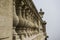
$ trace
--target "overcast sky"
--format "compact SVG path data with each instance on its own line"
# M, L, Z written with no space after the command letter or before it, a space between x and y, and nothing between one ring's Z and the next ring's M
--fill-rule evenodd
M40 11L40 8L42 8L45 13L44 18L44 20L48 21L47 22L47 26L46 24L47 29L47 33L49 37L48 40L60 40L60 0L33 0L38 11Z

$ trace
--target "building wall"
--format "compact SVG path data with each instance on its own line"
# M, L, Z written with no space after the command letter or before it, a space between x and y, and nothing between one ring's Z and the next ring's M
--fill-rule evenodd
M12 27L13 23L12 20L13 22L13 14L12 10L13 12L12 7L12 2L14 1L10 0L0 0L0 40L12 40L12 29L13 25Z

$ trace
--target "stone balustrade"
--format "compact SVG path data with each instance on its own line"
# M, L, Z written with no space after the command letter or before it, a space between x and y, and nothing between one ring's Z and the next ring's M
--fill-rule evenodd
M26 0L15 0L15 4L14 4L14 16L13 17L14 20L13 20L13 24L16 28L14 29L18 36L18 35L20 40L23 40L26 39L27 37L29 38L40 33L41 30L40 29L42 29L42 26L40 22L40 18L39 18L40 16L38 17L38 15L37 12L35 12L36 10L33 8L32 4L27 4L27 2L29 2L30 3L31 1L26 1ZM31 9L30 6L27 5L31 5ZM34 9L32 10L32 8ZM33 11L34 10L34 11Z
M42 17L44 13L42 10L38 13L38 12L33 3L32 0L0 0L0 40L46 40L47 36L46 32L46 28L45 25L46 27L46 22L42 20ZM40 12L40 16L39 14ZM43 14L42 15L42 13L43 13Z

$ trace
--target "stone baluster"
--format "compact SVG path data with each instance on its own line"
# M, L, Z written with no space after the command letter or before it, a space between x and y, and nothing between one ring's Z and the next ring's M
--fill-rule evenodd
M38 31L40 34L40 20L38 21L39 27Z
M17 36L18 36L15 30L17 25L18 25L19 21L19 19L16 13L16 11L15 7L16 9L15 5L15 1L12 3L14 4L13 7L14 8L13 11L14 11L13 16L13 40L17 40Z
M16 8L15 10L16 6L15 8L15 1L13 7L14 8L13 11L14 11L13 16L13 26L15 26L16 27L19 22L19 19L16 13Z
M27 12L28 12L28 20L30 20L29 16L30 12L30 8Z
M16 11L17 11L18 16L21 18L22 16L22 8L23 7L19 6Z
M25 9L23 9L23 17L25 20Z

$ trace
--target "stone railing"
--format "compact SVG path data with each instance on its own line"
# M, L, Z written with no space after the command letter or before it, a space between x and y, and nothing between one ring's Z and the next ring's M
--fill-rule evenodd
M42 26L40 24L40 20L37 16L35 12L33 11L32 10L26 3L25 0L22 0L18 1L20 0L15 0L14 3L13 7L14 5L14 13L13 20L13 24L14 28L13 26L14 30L13 28L14 31L13 40L17 39L22 40L24 40L36 35L37 38L37 34L41 33L40 32L40 28L42 28ZM33 38L30 40L35 40ZM19 38L16 37L17 35L18 37ZM32 5L32 4L31 3L31 5ZM42 33L42 35L43 35L43 34Z

